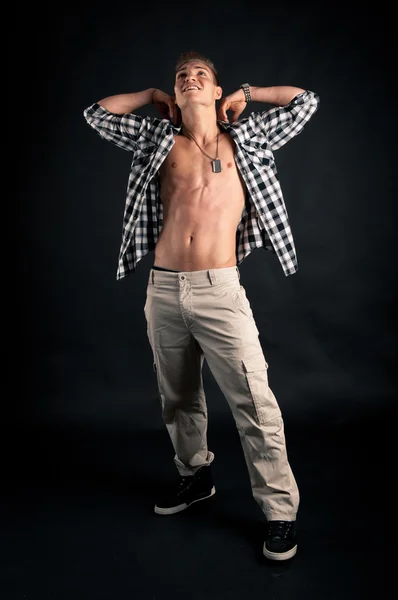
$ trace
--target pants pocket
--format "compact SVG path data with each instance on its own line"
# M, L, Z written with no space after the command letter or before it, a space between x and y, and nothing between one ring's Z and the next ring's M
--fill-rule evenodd
M276 418L281 414L278 404L274 395L270 389L268 383L268 364L261 352L249 358L242 360L247 381L250 390L258 421L261 426Z
M251 317L253 313L251 307L249 300L247 299L246 292L243 286L241 284L240 287L236 289L235 287L232 291L232 298L234 306L246 316Z

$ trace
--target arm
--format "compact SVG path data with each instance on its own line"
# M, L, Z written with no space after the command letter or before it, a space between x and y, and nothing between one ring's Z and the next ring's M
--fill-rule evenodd
M304 126L316 111L319 105L319 96L313 92L289 85L275 85L277 86L262 87L250 86L250 95L255 102L265 102L276 105L268 110L256 113L251 113L247 120L249 126L246 131L253 136L260 132L265 135L270 145L271 150L277 150L302 131ZM247 106L244 91L240 89L222 99L218 112L218 118L223 121L227 121L227 110L233 110L232 121L237 121L239 116Z
M260 87L250 86L252 100L259 102L264 102L277 105L266 111L255 113L251 113L247 120L250 126L247 130L249 135L254 135L260 132L266 136L272 150L278 149L291 139L300 133L305 125L316 111L319 105L319 96L313 92L292 86L280 86ZM247 106L243 90L239 89L222 100L218 113L218 118L227 121L227 110L233 111L232 121L237 121L239 116Z
M137 149L137 143L142 131L146 128L150 128L150 124L153 119L133 114L138 109L153 102L164 117L175 110L173 99L167 94L156 88L150 88L140 92L121 94L105 97L84 110L84 116L88 124L103 138L128 151L133 151Z
M304 89L292 86L276 86L262 87L250 86L250 92L252 101L268 103L277 106L283 106L288 104L300 93L305 92Z
M121 115L126 113L130 113L152 102L152 95L156 88L150 88L140 92L114 95L106 97L99 101L97 103L111 113Z
M294 87L284 86L278 86L271 88L259 88L254 91L256 98L270 98L267 100L259 100L272 103L277 105L266 111L251 114L249 118L252 124L254 131L261 131L266 137L273 151L279 149L294 137L301 133L304 127L319 107L319 96L313 92Z
M119 147L127 151L135 151L137 148L137 141L142 130L149 118L136 115L132 112L151 102L152 94L154 88L150 88L141 92L122 94L106 97L93 104L85 109L83 114L88 124L104 139L113 143Z
M287 105L299 94L306 91L304 89L292 86L271 86L265 87L249 86L251 98L252 101L263 102L280 106ZM245 95L242 88L225 97L221 101L218 111L218 119L228 122L227 111L233 111L232 122L236 121L240 115L245 109L247 105Z

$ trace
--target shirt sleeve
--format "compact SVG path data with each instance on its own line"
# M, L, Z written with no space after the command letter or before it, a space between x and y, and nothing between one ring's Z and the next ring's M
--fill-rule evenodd
M144 117L131 113L121 114L115 114L110 112L96 102L84 110L84 116L87 122L101 137L127 151L135 151L138 147L138 141L142 131L147 129L151 121L150 117Z
M272 150L277 150L302 131L305 125L317 110L319 106L319 96L315 93L308 90L298 94L288 105L274 107L266 111L251 114L255 124L255 128L265 134Z

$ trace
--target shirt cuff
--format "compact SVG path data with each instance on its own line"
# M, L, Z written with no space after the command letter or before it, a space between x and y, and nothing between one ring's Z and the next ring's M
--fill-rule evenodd
M306 91L301 92L295 96L287 106L293 106L297 105L304 104L314 99L318 99L317 95L313 92L309 90L304 90Z

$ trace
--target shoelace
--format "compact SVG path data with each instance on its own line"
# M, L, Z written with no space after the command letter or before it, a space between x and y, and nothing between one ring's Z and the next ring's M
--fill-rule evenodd
M194 481L194 477L190 476L187 477L181 476L181 479L178 485L178 493L181 493L183 490L188 489L191 487Z
M287 521L269 521L269 535L272 537L278 537L282 539L286 538L289 532L291 527L291 523Z

